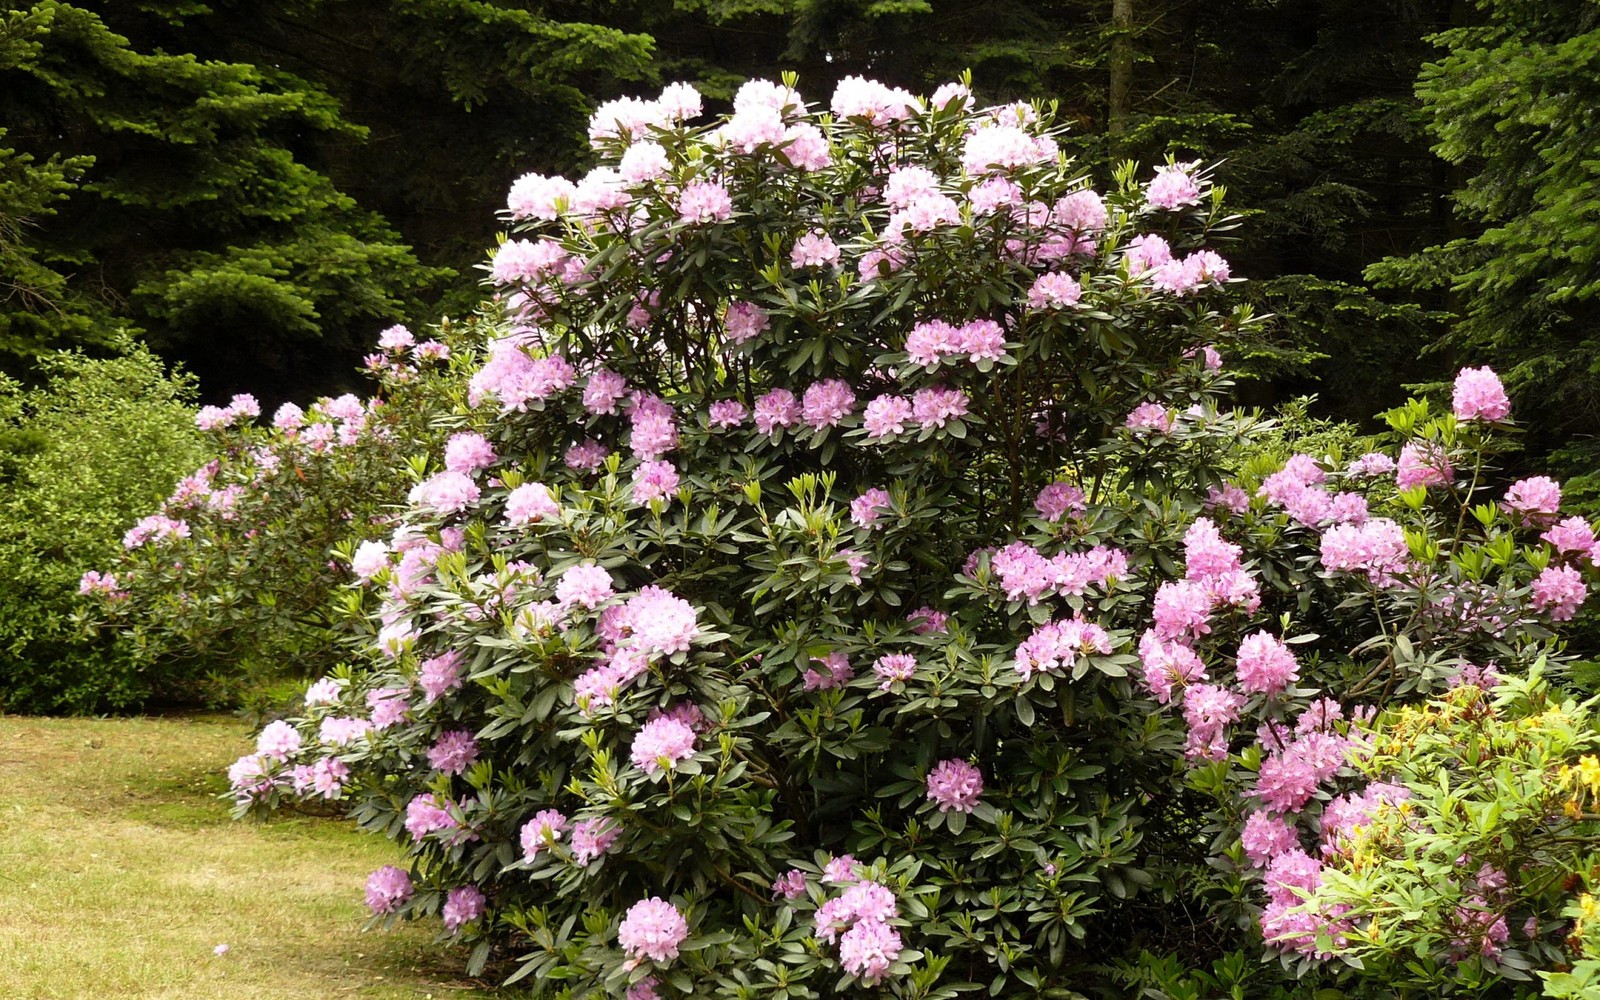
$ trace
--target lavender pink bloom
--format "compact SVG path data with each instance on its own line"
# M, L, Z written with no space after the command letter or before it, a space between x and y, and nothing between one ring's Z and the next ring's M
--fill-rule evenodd
M978 768L964 760L948 759L938 763L927 776L927 798L937 804L940 812L956 811L970 814L977 804L984 787L982 776Z
M1478 368L1464 368L1459 372L1453 388L1453 413L1459 420L1483 420L1496 421L1505 419L1510 413L1510 401L1498 376L1488 366Z
M628 911L619 928L619 944L630 957L636 959L648 958L657 963L665 963L677 958L680 946L688 934L687 921L674 905L656 896L635 903Z

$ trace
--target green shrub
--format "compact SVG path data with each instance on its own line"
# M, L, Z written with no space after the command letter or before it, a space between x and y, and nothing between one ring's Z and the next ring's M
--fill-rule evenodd
M85 712L124 708L142 702L154 692L150 678L127 644L115 637L87 637L73 623L80 577L118 552L125 523L158 500L182 474L203 460L204 442L193 421L193 379L167 370L159 358L141 346L128 345L122 355L101 360L70 351L43 360L43 385L28 389L9 379L0 382L0 707L17 712Z

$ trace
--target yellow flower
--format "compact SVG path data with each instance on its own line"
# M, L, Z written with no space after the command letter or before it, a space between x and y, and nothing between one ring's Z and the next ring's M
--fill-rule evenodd
M1375 942L1379 941L1380 933L1379 922L1377 918L1373 916L1366 929L1366 936L1370 941Z
M1584 755L1579 762L1578 773L1581 781L1588 786L1592 793L1600 793L1600 760L1593 755Z

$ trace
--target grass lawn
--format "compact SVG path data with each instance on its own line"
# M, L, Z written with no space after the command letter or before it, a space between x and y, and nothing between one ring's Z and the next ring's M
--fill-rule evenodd
M0 997L10 1000L125 997L253 1000L349 997L406 1000L492 997L458 978L465 954L430 944L437 927L409 926L392 933L360 931L366 912L361 895L367 872L399 857L393 845L330 819L285 815L264 823L234 822L215 794L227 786L221 770L252 747L243 725L228 717L98 720L0 717Z

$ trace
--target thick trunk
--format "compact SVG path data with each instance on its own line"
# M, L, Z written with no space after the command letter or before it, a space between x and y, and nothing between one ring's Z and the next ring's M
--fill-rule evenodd
M1133 37L1133 0L1112 0L1112 25L1114 33L1111 43L1108 127L1111 134L1118 135L1125 131L1130 113L1134 62Z

